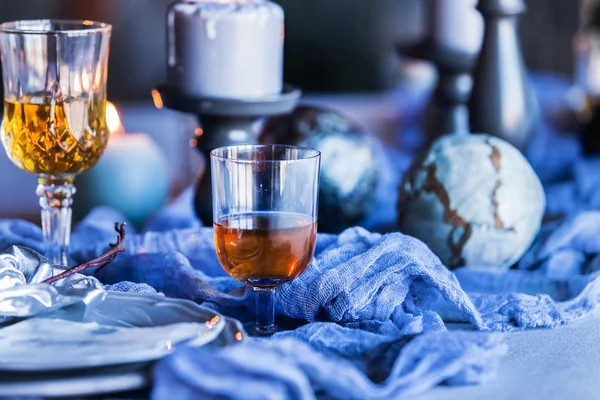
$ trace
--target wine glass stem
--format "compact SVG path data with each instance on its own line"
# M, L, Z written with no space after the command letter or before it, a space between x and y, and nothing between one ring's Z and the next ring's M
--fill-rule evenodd
M275 309L274 294L276 289L272 288L264 288L254 287L256 302L256 329L266 333L275 329L274 319Z
M41 215L46 258L47 256L53 264L68 265L68 249L70 238L72 214L71 206L75 188L73 184L74 177L71 175L47 175L43 174L38 176L38 185L36 193L39 197L39 201L41 208Z

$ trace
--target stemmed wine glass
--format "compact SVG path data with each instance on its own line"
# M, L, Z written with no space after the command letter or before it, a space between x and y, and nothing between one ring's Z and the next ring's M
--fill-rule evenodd
M4 90L4 110L0 137L8 156L16 166L30 173L37 174L39 184L36 192L40 199L43 233L47 256L53 263L66 265L71 226L71 211L72 197L75 192L73 184L75 175L93 166L98 160L107 145L109 132L106 122L106 82L111 26L103 23L88 21L50 20L26 20L0 24L0 54L2 63Z
M277 286L295 279L307 268L313 256L317 230L317 219L320 152L312 149L285 145L241 145L218 148L211 152L212 187L214 232L216 252L221 265L232 277L253 287L256 295L256 324L247 328L250 335L270 335L277 330L274 320L274 292Z

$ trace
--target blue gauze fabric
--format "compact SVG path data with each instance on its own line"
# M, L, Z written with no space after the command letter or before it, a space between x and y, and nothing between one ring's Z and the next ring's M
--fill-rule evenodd
M267 340L254 340L227 350L209 348L198 351L215 353L209 356L197 353L198 349L182 349L159 365L155 375L155 398L164 398L169 393L178 393L177 398L197 398L219 393L227 398L247 398L248 394L287 393L285 398L300 399L315 397L370 399L394 398L419 392L442 382L453 384L479 383L493 377L500 357L506 350L499 335L471 332L448 332L438 310L431 307L441 302L479 329L486 330L486 324L454 276L422 242L399 233L383 235L369 232L361 228L352 228L339 235L319 235L314 263L296 280L279 288L277 298L280 325L290 330ZM159 233L151 232L130 236L126 242L127 253L121 255L100 273L99 278L112 289L139 291L141 281L165 295L191 299L246 322L254 319L252 291L226 275L216 260L211 228L190 228ZM105 230L94 228L104 210L97 210L93 221L85 220L74 233L74 239L81 233L109 239L114 235L108 224ZM105 250L107 242L89 244L80 236L72 243L79 243L72 255L78 261ZM40 228L20 221L18 227L29 234ZM240 393L238 385L241 378L249 385ZM219 362L199 362L188 365L192 360L207 360L207 356ZM262 375L256 372L258 359L263 370ZM213 389L209 382L227 386ZM108 212L105 220L115 216Z
M154 398L304 399L317 398L370 399L401 398L425 391L436 384L473 384L493 378L499 361L506 349L498 332L538 327L552 328L570 322L595 310L600 300L599 262L600 181L593 172L598 161L579 159L576 141L571 137L559 136L542 124L529 158L544 181L550 213L560 218L546 225L515 271L466 270L448 271L422 242L399 233L379 234L356 227L337 235L319 234L314 262L298 279L277 289L278 322L287 330L269 339L252 339L243 344L224 348L181 349L159 363L155 373ZM151 219L142 233L129 235L125 246L127 250L98 276L110 289L125 291L157 291L169 296L190 299L248 323L254 318L253 292L228 276L216 260L211 228L202 228L191 210L191 190ZM108 243L115 240L112 222L123 218L111 209L96 209L74 231L72 243L74 261L86 260L105 250ZM19 220L0 220L0 245L21 244L40 250L42 237L38 226ZM395 193L401 172L409 163L411 155L392 150L383 170L384 193ZM362 223L373 230L393 222L394 196L382 198L375 214ZM462 331L446 328L451 324Z

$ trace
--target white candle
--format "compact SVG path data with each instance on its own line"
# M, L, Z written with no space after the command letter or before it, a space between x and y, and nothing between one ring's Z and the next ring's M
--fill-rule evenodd
M430 35L432 40L437 44L453 51L470 54L478 53L481 46L483 35L483 18L476 8L477 0L431 0L429 13Z
M169 39L168 70L169 82L186 94L208 97L229 98L251 98L274 94L281 92L282 86L284 15L281 7L266 0L240 0L236 1L220 0L185 0L173 4L170 9L168 19Z

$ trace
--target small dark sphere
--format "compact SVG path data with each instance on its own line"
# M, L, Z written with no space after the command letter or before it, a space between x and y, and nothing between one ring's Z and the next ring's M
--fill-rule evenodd
M283 144L303 146L317 149L322 152L319 194L319 208L318 231L328 233L338 233L347 228L359 224L372 210L376 197L376 190L379 180L377 169L378 154L375 140L359 125L347 117L335 111L320 107L303 105L296 108L291 114L268 118L259 137L259 142L263 144Z
M590 97L586 100L586 104L579 112L578 118L579 120L579 137L582 151L585 156L596 156L600 154L600 99Z

